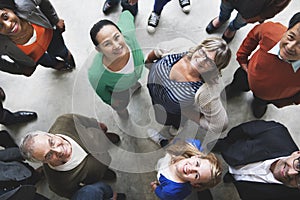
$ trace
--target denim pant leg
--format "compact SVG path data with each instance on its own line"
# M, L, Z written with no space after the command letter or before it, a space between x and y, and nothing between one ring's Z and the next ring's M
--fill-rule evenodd
M238 30L242 27L246 25L247 23L240 14L241 13L237 13L237 14L234 20L230 22L229 26L228 26L231 31L234 31Z
M161 15L161 13L163 9L164 6L170 1L172 0L155 0L154 6L153 10L156 14Z
M54 30L53 31L53 36L51 41L48 47L47 52L45 52L43 56L36 62L39 64L40 64L45 67L52 67L56 65L57 63L57 58L55 57L59 57L64 60L67 58L68 54L68 50L64 42L62 35L58 29Z
M219 21L223 23L224 22L228 20L229 20L230 17L232 12L234 9L232 5L228 2L224 2L221 0L220 10L219 17Z
M80 189L72 196L71 200L108 200L112 198L113 196L113 191L111 187L107 184L102 182L97 182L97 183L86 185Z

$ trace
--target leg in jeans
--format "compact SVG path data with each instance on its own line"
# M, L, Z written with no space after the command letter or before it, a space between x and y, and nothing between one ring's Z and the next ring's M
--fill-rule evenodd
M170 1L172 0L155 0L154 6L153 10L156 14L161 15L161 13L165 5Z
M239 13L238 12L234 20L230 22L230 25L229 23L228 28L231 30L229 31L234 31L238 30L242 27L246 25L247 23Z
M53 31L53 36L48 48L44 55L39 59L37 63L42 65L42 66L54 68L54 66L56 66L58 62L61 62L55 57L60 57L63 61L67 60L68 54L68 50L65 44L62 36L59 30L57 29Z
M102 182L97 182L97 183L86 185L80 189L72 196L71 200L87 200L85 199L92 200L107 200L112 198L113 196L113 192L112 188L108 185Z
M219 16L219 20L222 24L223 23L230 19L231 14L234 9L230 3L229 2L225 2L221 1L220 10Z

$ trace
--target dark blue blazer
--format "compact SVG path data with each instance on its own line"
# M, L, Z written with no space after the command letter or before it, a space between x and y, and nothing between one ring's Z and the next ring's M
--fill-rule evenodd
M288 156L295 151L299 150L289 133L289 132L285 126L279 123L272 121L255 120L241 124L231 129L228 134L224 139L220 139L217 143L220 149L220 151L225 161L231 166L245 165L251 163L284 156ZM294 200L300 200L300 190L279 184L269 184L246 181L233 181L242 200L280 200L285 199Z

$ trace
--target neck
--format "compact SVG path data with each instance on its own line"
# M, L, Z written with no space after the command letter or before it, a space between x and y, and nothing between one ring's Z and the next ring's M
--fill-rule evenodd
M199 73L191 64L188 58L185 56L176 63L172 68L169 76L171 80L174 80L180 82L194 82L202 80L199 77Z
M103 64L108 67L111 71L120 71L128 62L130 55L129 50L127 53L122 56L119 57L113 60L111 60L108 56L107 58L104 54L103 57Z

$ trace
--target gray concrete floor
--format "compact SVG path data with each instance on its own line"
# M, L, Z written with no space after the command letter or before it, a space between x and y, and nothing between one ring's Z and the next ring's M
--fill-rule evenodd
M94 48L89 37L89 31L92 25L100 19L107 18L116 22L121 11L121 6L113 13L105 17L101 11L104 0L90 0L86 1L76 0L51 0L60 17L64 19L66 24L66 32L63 34L67 45L74 55L77 65L77 69L70 73L62 73L39 66L34 74L30 77L18 76L0 72L1 85L5 90L7 98L3 105L12 111L23 110L29 110L36 111L39 116L37 121L24 125L9 127L2 126L1 129L7 129L15 138L18 143L21 137L29 131L38 129L47 131L58 115L69 113L76 113L96 118L106 123L111 131L118 133L121 137L122 141L120 146L113 147L110 151L113 157L111 165L117 172L118 177L116 182L111 184L116 191L126 193L129 200L139 200L144 199L148 200L157 199L150 189L150 182L156 178L154 167L157 160L164 152L147 139L146 129L150 127L161 128L154 120L153 112L150 108L150 98L146 86L146 76L149 71L145 70L141 80L143 86L141 92L134 96L129 106L130 120L120 120L110 107L106 105L97 97L87 81L86 72ZM135 21L137 29L137 36L145 55L160 42L180 37L187 38L196 44L209 36L205 31L206 26L212 18L218 15L220 0L192 0L192 11L187 15L182 12L177 1L172 1L166 5L161 16L159 27L155 34L149 35L146 30L147 20L153 6L153 0L140 0L139 11ZM279 121L287 126L297 144L300 144L300 137L297 132L300 128L299 118L300 114L300 106L290 106L280 109L270 105L262 119ZM250 107L252 96L251 91L226 103L229 120L229 127L223 134L227 133L230 128L243 122L254 120ZM225 85L231 82L233 73L238 66L235 57L235 53L244 37L253 26L250 24L238 31L233 41L230 45L233 55L230 64L223 72L222 80ZM232 200L239 199L233 185L221 183L211 190L215 200ZM291 16L300 9L300 1L293 0L287 8L271 20L281 22L286 25ZM195 123L188 122L182 130L200 138L205 135L204 130L199 129ZM38 191L53 200L62 199L49 190L45 180L38 184ZM221 36L225 26L212 36ZM188 199L197 199L193 195ZM36 168L39 164L33 164Z

